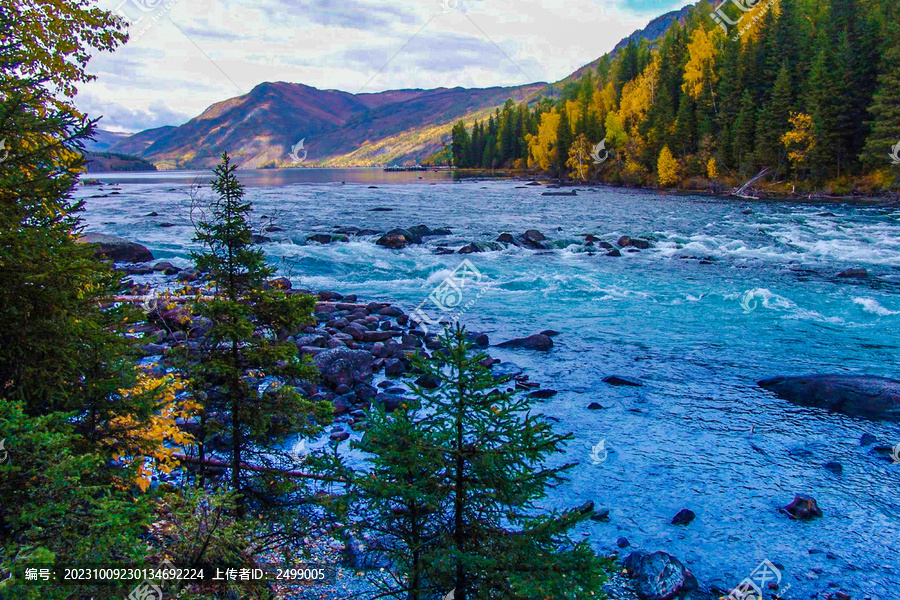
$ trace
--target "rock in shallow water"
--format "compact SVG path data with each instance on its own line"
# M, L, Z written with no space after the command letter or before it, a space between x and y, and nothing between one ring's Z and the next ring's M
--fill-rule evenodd
M87 233L76 240L80 243L98 245L97 254L116 262L127 262L132 263L153 261L153 255L147 248L140 244L119 237L97 233Z
M781 398L802 406L822 408L856 416L895 421L900 421L900 381L880 377L861 375L807 375L809 376L787 377L782 376L760 380L758 385L775 393Z
M550 337L542 334L537 334L524 338L514 339L498 344L497 347L504 348L521 348L542 351L549 351L553 346L553 342Z
M694 512L688 509L682 509L674 516L671 522L674 525L689 525L696 517Z
M625 378L614 375L604 377L602 381L610 385L617 386L624 386L641 387L643 384L637 381L630 380Z
M643 600L671 600L677 597L683 597L698 590L699 586L695 576L676 558L664 552L657 552L650 554L642 552L633 552L624 561L625 568L629 576L633 579L636 593ZM704 596L691 596L700 598Z
M322 376L323 380L333 388L343 384L352 385L353 383L367 381L372 375L372 355L366 350L353 350L346 348L334 348L315 355L314 361Z
M798 494L792 502L787 506L780 510L792 518L798 520L809 520L823 516L823 511L819 508L815 499L808 496Z

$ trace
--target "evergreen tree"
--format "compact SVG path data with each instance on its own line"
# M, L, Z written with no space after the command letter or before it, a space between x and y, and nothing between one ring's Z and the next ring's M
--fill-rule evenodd
M754 129L756 122L756 111L750 90L745 90L741 102L741 108L736 121L734 130L733 153L738 168L744 172L752 169L751 159L753 155Z
M465 168L471 166L468 162L468 158L470 153L471 140L463 121L458 121L452 129L452 134L451 151L453 158L453 164L459 168Z
M447 593L435 588L433 569L438 559L443 522L441 516L446 513L447 505L443 476L446 466L442 449L449 441L441 438L428 426L428 418L420 416L421 404L417 401L411 401L390 414L378 405L370 414L370 422L362 441L352 445L369 456L369 470L355 474L354 483L364 530L378 538L380 546L395 566L390 578L377 582L386 588L382 592L413 600L419 600Z
M882 168L890 164L890 156L896 144L900 143L900 72L896 67L900 60L900 28L895 27L890 37L890 43L885 53L878 79L878 90L874 97L873 103L869 110L872 118L872 131L866 142L864 156L866 164L875 169Z
M182 347L182 368L190 377L193 390L204 403L202 443L214 452L224 451L230 464L232 491L236 492L239 513L250 503L257 508L268 508L283 501L284 496L300 494L298 480L246 469L248 462L276 468L289 460L289 454L282 449L288 436L313 436L331 419L332 407L329 402L313 402L303 397L296 386L317 376L308 358L300 360L296 345L286 338L313 322L314 297L302 294L289 294L279 289L266 289L266 280L274 271L266 263L263 252L253 245L249 217L252 209L235 174L236 169L226 154L215 170L212 188L216 195L207 206L198 208L203 214L197 226L196 239L204 249L193 254L197 268L210 274L216 288L212 298L200 298L192 311L206 319L205 332L193 351L188 345ZM218 448L211 442L221 438L228 440L226 448Z
M9 571L29 560L57 563L139 561L147 551L141 536L149 520L149 502L133 483L148 484L137 465L166 452L165 439L152 437L142 425L155 420L156 395L118 390L137 384L129 346L119 334L126 328L126 310L100 308L118 287L119 277L95 256L95 248L80 243L82 205L72 201L72 191L85 164L81 150L96 128L70 102L80 84L93 79L84 70L92 54L116 49L127 38L116 19L87 0L53 3L43 0L0 3L0 140L4 141L0 171L0 426L4 443L0 475L0 571L4 572L0 596L33 600L59 600L83 593L89 598L97 590L62 588L55 582L23 582Z
M545 496L547 486L560 482L564 473L574 465L543 467L541 462L560 451L563 443L571 437L554 434L548 420L529 411L529 402L513 390L499 391L509 380L495 378L482 363L486 355L474 352L464 329L459 326L443 335L444 349L427 360L418 357L414 364L439 385L434 391L416 389L423 408L431 414L425 421L431 441L443 453L442 485L448 508L443 515L443 531L435 561L429 569L432 581L443 590L455 590L456 600L507 598L538 600L561 597L590 598L603 580L599 561L584 542L565 550L567 530L590 516L590 512L581 508L560 514L536 515L535 503Z

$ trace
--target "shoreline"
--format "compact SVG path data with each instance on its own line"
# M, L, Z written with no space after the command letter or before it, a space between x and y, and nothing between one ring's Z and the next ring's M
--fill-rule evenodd
M691 196L696 195L740 202L759 202L763 203L780 202L800 204L844 204L866 206L889 206L900 205L900 191L884 190L876 193L844 194L832 195L826 191L810 191L803 193L787 193L769 188L751 188L760 196L737 195L727 189L735 190L731 182L709 181L709 187L664 187L636 186L600 181L561 181L544 173L506 169L472 169L428 168L427 173L438 173L459 174L464 177L448 179L446 183L455 183L466 180L487 182L494 181L505 181L529 183L538 183L545 187L565 189L594 188L605 188L642 191L663 195ZM162 177L175 176L180 173L195 173L207 169L160 169L143 171L124 170L105 172L89 172L80 182L81 186L105 185L97 178L106 175L117 177L158 174ZM256 173L319 171L364 171L385 172L382 167L323 167L268 169L239 169L238 174L251 172ZM396 182L406 184L418 184L419 180ZM429 184L440 182L421 180Z

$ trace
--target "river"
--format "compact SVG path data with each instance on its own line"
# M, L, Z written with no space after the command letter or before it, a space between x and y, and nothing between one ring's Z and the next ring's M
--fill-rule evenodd
M622 535L635 547L669 552L689 565L702 582L733 588L766 558L782 568L787 599L806 598L836 581L855 598L892 599L900 594L900 467L859 444L864 432L891 446L900 443L900 426L794 406L755 386L755 380L780 374L857 373L897 377L900 360L900 211L899 207L743 201L603 187L580 187L577 196L543 196L546 189L511 180L456 179L451 173L385 173L375 170L238 171L258 217L272 219L279 229L263 249L298 286L396 302L408 312L425 302L435 288L467 258L481 279L464 290L462 323L497 342L554 328L560 332L550 353L491 348L491 355L520 365L533 379L560 394L535 406L575 436L561 460L578 461L568 483L550 492L547 508L570 507L590 500L611 510L609 522L588 522L575 535L588 535L597 551L608 551ZM156 256L186 267L192 245L188 193L192 181L208 181L209 173L164 172L143 174L90 174L106 185L80 187L75 196L86 201L86 229L122 236L148 246ZM306 236L349 226L382 230L419 225L450 228L453 234L400 250L378 247L374 236L352 237L350 243L305 244ZM548 252L517 248L466 255L435 255L438 244L453 248L535 228L554 241ZM584 248L582 233L613 242L622 235L651 237L652 248L614 258ZM777 510L798 493L815 496L825 517L808 523L791 521ZM614 387L601 381L609 374L641 380L643 387ZM692 508L698 518L687 527L669 524L681 508ZM587 456L602 439L609 452L597 465ZM849 267L869 270L865 279L838 278ZM840 476L821 466L831 460L842 464ZM607 408L587 410L593 401Z

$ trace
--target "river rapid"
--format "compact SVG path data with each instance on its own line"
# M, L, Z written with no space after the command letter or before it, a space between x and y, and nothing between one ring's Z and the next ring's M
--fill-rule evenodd
M515 363L557 396L536 403L534 408L558 420L557 430L575 434L561 460L577 462L569 482L551 491L546 508L570 507L590 500L611 510L609 522L590 521L574 533L588 536L597 551L609 551L621 535L635 547L670 552L691 568L701 581L732 589L766 558L781 568L786 599L808 598L835 582L856 598L894 600L900 596L900 466L859 443L866 432L888 447L900 443L900 424L870 421L792 405L755 386L756 380L780 374L853 373L900 377L900 207L745 201L602 187L582 187L576 196L545 196L546 188L509 180L458 180L448 173L384 173L375 170L239 171L259 220L277 225L263 249L297 287L357 294L362 301L391 300L409 313L419 306L435 317L442 312L427 298L467 258L480 279L463 288L460 320L472 330L487 333L493 343L550 329L560 332L550 353L490 348L492 356ZM79 187L75 195L86 202L86 229L121 236L146 245L156 257L186 268L193 245L189 193L193 181L205 183L199 193L209 194L209 173L164 172L144 174L90 174L105 184ZM422 224L453 232L397 251L376 245L377 236L351 236L349 243L307 244L306 237L348 226L383 231ZM434 254L439 244L455 250L471 242L493 242L502 231L517 234L536 228L551 240L549 251L514 247L463 256ZM621 235L648 237L653 247L614 258L584 244L584 233L614 243ZM778 511L799 493L815 496L825 516L812 522L793 522ZM615 387L601 381L613 374L643 382L641 387ZM688 527L669 524L682 507L698 516ZM839 278L839 271L864 267L870 276L860 279ZM589 453L604 440L605 460L591 460ZM821 466L831 460L843 465L839 476ZM588 411L593 401L605 408Z

